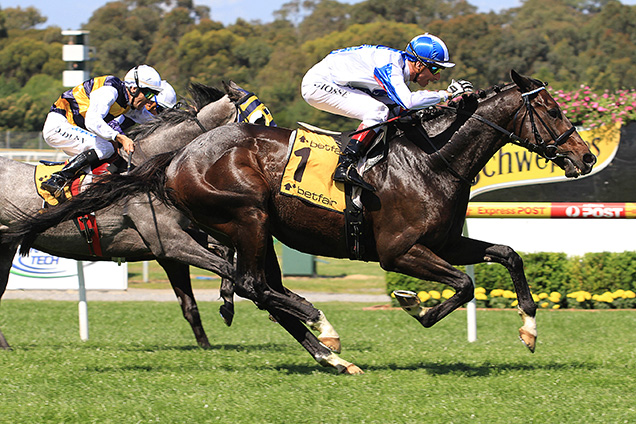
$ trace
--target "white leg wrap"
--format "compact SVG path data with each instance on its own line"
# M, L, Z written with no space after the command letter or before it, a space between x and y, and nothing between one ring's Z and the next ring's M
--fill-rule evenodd
M347 368L353 364L344 360L334 353L330 353L327 357L316 358L318 363L325 367L330 366L335 368L341 373L347 370Z
M538 333L537 332L536 318L535 317L531 317L529 316L518 307L518 312L523 321L523 325L522 328L527 332L532 335L536 337Z
M320 333L318 337L321 338L339 338L339 335L334 328L326 318L323 312L319 310L320 314L319 319L315 322L308 322L307 324L311 329Z

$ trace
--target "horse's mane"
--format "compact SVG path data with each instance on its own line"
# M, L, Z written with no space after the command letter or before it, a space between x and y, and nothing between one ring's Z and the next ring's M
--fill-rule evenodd
M172 126L196 118L197 113L204 107L209 104L220 100L226 93L216 88L199 83L193 81L187 89L191 99L185 99L179 103L178 107L166 110L156 116L156 118L147 123L139 124L133 127L130 131L130 136L134 139L141 139L149 135L156 130L164 126Z

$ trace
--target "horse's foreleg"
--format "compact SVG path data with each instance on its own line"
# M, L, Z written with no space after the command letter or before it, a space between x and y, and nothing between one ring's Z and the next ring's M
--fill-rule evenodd
M535 352L537 334L536 315L537 306L532 297L523 268L523 262L521 258L512 248L502 245L493 245L485 250L485 261L499 263L506 267L510 274L517 295L518 305L518 311L523 323L522 327L519 330L519 336L521 340L531 352Z
M211 348L210 344L202 324L196 301L193 292L190 279L189 267L190 266L166 259L157 259L157 262L164 268L181 307L183 315L191 326L198 344L201 348Z
M405 254L394 258L390 264L383 264L385 268L421 279L436 281L453 287L456 291L454 295L445 301L428 309L420 306L416 296L408 296L404 293L397 293L396 295L404 310L419 321L425 327L431 327L450 313L471 299L474 294L472 281L468 275L460 271L422 245L416 244L409 249Z
M520 256L509 246L494 244L468 238L462 237L460 245L449 249L450 253L444 257L453 263L459 265L465 265L486 262L498 263L506 267L510 274L517 296L519 314L522 318L523 324L519 331L520 339L532 353L535 349L537 336L536 315L536 306L529 288L523 268L523 262Z

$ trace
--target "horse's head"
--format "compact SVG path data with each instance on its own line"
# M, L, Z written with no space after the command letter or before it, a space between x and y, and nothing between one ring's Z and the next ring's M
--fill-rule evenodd
M562 112L557 103L545 89L545 84L537 80L519 75L516 71L512 70L511 77L520 90L523 103L513 122L513 130L522 140L524 146L545 158L552 161L565 171L566 177L573 178L590 173L596 161L596 156L592 154L587 143L579 135L572 124Z

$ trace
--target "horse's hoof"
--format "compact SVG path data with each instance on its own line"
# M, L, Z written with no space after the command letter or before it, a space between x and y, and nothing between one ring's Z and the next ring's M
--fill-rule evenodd
M341 343L339 338L331 337L324 337L320 338L319 336L319 341L334 353L341 353Z
M229 327L232 325L234 313L233 311L233 307L228 307L225 305L221 305L219 309L220 314L224 321L227 326Z
M403 309L407 310L407 312L414 308L418 308L420 304L420 300L416 293L412 291L406 290L395 290L393 293L395 298Z
M536 345L536 336L530 333L522 328L520 328L519 331L519 337L523 344L533 353L534 353Z
M340 372L343 374L350 375L360 375L365 373L359 367L354 364L350 364L343 368L344 369Z

